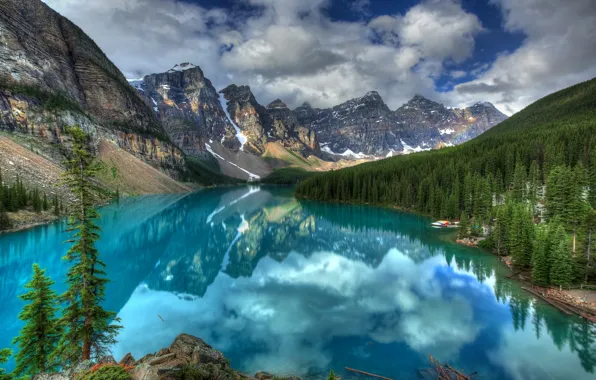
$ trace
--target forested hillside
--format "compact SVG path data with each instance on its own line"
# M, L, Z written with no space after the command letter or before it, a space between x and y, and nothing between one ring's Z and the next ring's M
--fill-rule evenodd
M596 224L593 209L596 205L596 78L547 96L475 139L456 147L392 158L315 176L299 184L296 191L299 197L320 200L388 205L449 219L462 219L461 235L480 234L482 225L491 233L485 245L495 248L501 255L513 255L515 264L521 267L538 267L545 275L536 274L536 281L543 284L566 284L588 280L594 274L593 255L596 238L591 236ZM549 220L548 227L534 227L540 220ZM542 247L536 235L547 238L548 242ZM564 268L558 268L556 257L563 257ZM539 252L546 252L544 260Z

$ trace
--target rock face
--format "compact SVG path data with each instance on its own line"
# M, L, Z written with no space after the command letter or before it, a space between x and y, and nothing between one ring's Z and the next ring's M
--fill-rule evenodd
M65 126L77 123L89 133L97 144L97 138L106 138L141 159L175 177L184 169L184 158L182 152L171 143L157 117L129 85L122 74L82 30L39 0L2 0L0 7L0 129L31 134L51 143L64 143L61 132Z
M183 372L188 376L183 378L203 379L236 380L240 379L255 380L259 379L266 380L301 380L297 377L283 377L275 376L266 372L259 372L253 377L232 369L228 361L221 352L213 348L199 338L186 334L180 334L168 348L163 348L157 353L147 355L137 361L128 353L118 364L127 367L134 367L131 371L134 380L174 380L180 378L179 375ZM94 364L90 362L83 362L83 366L79 365L74 369L69 369L59 374L41 374L34 376L32 380L43 380L47 379L62 380L73 380L77 378L77 374L87 370ZM98 361L103 364L116 364L113 360Z
M209 80L204 75L200 68L190 63L182 63L164 73L147 75L142 80L131 82L139 94L154 111L172 140L177 145L188 155L197 156L203 156L207 153L205 145L210 140L216 140L232 150L240 147L240 143L235 136L235 131L220 103L219 95Z
M296 115L279 99L272 102L266 108L258 103L248 86L242 86L230 85L221 91L227 101L227 109L229 114L246 139L246 143L243 148L254 154L260 155L264 153L267 142L278 141L285 147L306 157L311 154L320 154L317 137L313 130L305 127L300 124Z
M294 110L300 124L315 131L321 143L321 150L329 154L358 157L374 156L379 157L402 153L408 153L461 143L475 137L493 126L506 119L505 115L500 112L490 103L479 103L466 109L451 109L418 95L395 111L390 110L377 92L372 91L360 98L353 99L329 109L315 109L306 103Z
M352 99L330 109L314 109L307 103L297 108L295 112L300 123L316 131L320 141L322 151L331 154L338 153L348 157L364 157L364 155L381 155L392 146L399 146L399 140L394 131L399 127L393 119L393 114L376 91L372 91L360 98Z

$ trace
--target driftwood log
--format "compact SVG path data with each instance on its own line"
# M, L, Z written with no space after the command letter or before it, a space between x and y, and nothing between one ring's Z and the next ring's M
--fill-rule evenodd
M347 367L344 368L348 371L349 371L361 374L368 376L382 379L387 380L391 380L393 379L389 378L374 374L366 372L360 370L354 369Z

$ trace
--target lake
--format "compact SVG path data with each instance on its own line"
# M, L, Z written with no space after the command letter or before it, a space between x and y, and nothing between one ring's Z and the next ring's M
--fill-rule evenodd
M136 359L167 346L183 331L200 337L229 357L234 368L248 372L263 371L320 378L331 369L349 379L345 366L397 379L418 378L417 370L429 367L428 355L469 373L478 372L481 379L593 379L596 362L596 329L577 318L569 317L525 293L518 284L503 277L509 273L494 255L453 243L453 230L431 229L428 218L377 208L296 201L291 189L253 186L205 190L190 194L132 197L100 209L102 237L98 245L110 279L105 307L118 313L124 327L112 352L117 360L130 351ZM32 264L38 262L56 282L55 289L62 293L67 265L60 259L67 250L63 221L15 233L0 235L0 348L9 347L22 326L16 317L24 304L17 297L30 277Z

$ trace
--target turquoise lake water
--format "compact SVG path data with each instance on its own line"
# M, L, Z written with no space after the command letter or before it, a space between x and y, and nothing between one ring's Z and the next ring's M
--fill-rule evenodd
M503 277L509 272L489 253L452 243L454 231L431 229L427 218L377 208L304 202L294 199L290 188L240 187L199 191L193 194L134 197L100 209L102 237L98 245L110 278L105 307L118 313L124 327L112 352L118 360L130 351L136 359L169 345L180 332L194 334L226 354L234 368L253 373L259 370L321 379L331 369L348 379L353 378L342 369L350 367L396 379L418 379L417 369L429 368L428 355L470 373L478 372L481 379L595 379L596 358L596 329L577 318L569 317L527 295L516 283ZM16 317L24 304L17 298L31 275L31 265L37 261L56 282L56 290L62 292L67 265L61 259L67 248L63 222L0 236L0 348L9 347L22 326Z

